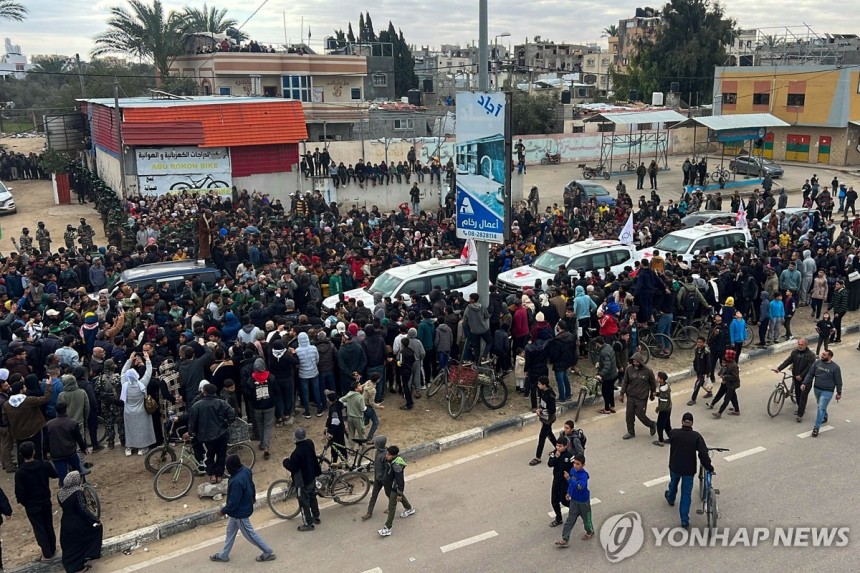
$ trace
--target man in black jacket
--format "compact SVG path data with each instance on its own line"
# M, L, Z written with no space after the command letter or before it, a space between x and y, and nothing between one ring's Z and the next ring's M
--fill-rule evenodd
M679 509L681 522L681 527L689 527L689 513L694 477L697 471L696 456L705 469L709 472L714 472L704 438L697 432L693 430L693 415L687 411L682 418L682 428L670 431L670 451L669 458L670 482L664 496L670 506L674 506L678 490L679 480L681 484L681 497Z
M312 440L307 439L305 429L297 428L294 433L295 439L295 448L288 458L283 459L283 467L290 472L299 497L299 502L302 512L303 524L297 527L299 531L313 531L316 524L321 523L316 491L316 479L322 472L315 450L315 446Z
M56 555L56 536L53 524L53 517L51 497L50 480L58 477L54 467L50 462L37 460L35 454L35 445L28 441L21 444L19 448L19 455L25 460L15 475L15 496L18 503L24 507L34 532L36 540L42 552L41 561L51 560Z
M376 403L379 404L384 401L385 381L385 370L386 348L385 340L373 325L368 325L365 329L366 339L361 343L365 352L366 360L366 374L368 379L372 373L377 373L381 376L377 386Z
M57 472L60 486L69 471L79 471L82 476L90 473L90 469L83 469L77 452L79 447L81 452L86 453L87 447L76 420L69 418L67 414L68 405L64 402L58 402L56 406L56 417L48 422L45 427L47 435L48 448L55 468Z
M816 362L816 355L808 346L808 341L804 338L797 340L797 348L790 353L790 354L774 371L779 372L791 364L791 373L793 381L794 391L797 402L796 422L801 422L804 414L810 389L808 386L803 390L800 389L810 368Z
M210 483L221 483L224 474L227 444L227 428L236 418L235 410L224 401L217 397L217 387L212 384L204 384L202 397L193 404L189 413L188 433L195 437L198 443L202 443L206 448L205 464Z

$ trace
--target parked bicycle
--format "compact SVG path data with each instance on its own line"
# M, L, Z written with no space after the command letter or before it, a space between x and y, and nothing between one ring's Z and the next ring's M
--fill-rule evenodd
M793 380L791 374L787 372L783 373L783 377L781 381L777 383L768 400L767 407L767 411L770 417L774 417L778 415L782 409L785 403L786 397L790 399L792 403L796 403L796 398L793 389ZM773 372L781 373L779 370L774 369Z
M639 340L641 344L647 347L650 355L657 358L669 358L674 351L675 344L671 337L659 332L655 332L656 324L652 323L647 325L640 325L639 334Z
M353 505L360 502L368 494L370 487L370 483L365 473L356 471L342 471L334 469L323 470L321 475L316 478L316 494L321 497L330 498L340 505ZM271 483L267 491L267 503L274 514L283 519L294 519L301 511L298 499L297 489L291 478L277 479Z
M459 365L452 361L447 369L443 369L431 383L431 387L428 392L428 397L434 394L444 386L448 412L453 419L458 418L463 411L471 411L477 403L478 397L489 409L496 410L504 406L508 397L508 389L505 383L495 375L495 367L492 361L479 365L463 362Z
M636 162L631 160L631 161L622 162L619 166L619 170L624 171L635 171L637 167L637 163Z
M719 182L721 177L724 181L728 181L731 176L731 172L729 169L718 167L711 172L709 176L711 181L715 182Z
M699 335L699 330L692 326L688 326L684 324L683 319L679 318L678 320L673 321L671 332L671 337L674 344L679 348L683 350L688 350L693 348Z
M707 524L712 534L716 531L719 514L716 496L720 494L720 490L714 487L713 479L717 472L709 472L700 464L698 477L699 481L699 492L702 503L702 509L696 511L698 515L706 515ZM708 452L714 451L719 452L727 452L731 450L725 448L707 448Z
M144 462L145 466L149 472L155 474L166 465L177 461L177 454L174 445L182 444L181 433L185 430L184 426L179 426L180 421L173 416L168 423L165 444L151 449L145 457ZM256 454L253 448L247 443L250 439L248 423L241 419L237 419L228 429L228 442L227 455L235 454L239 456L243 465L252 470L256 460ZM194 462L195 470L199 469L198 464Z
M590 405L601 396L602 382L597 376L585 376L582 382L580 389L576 407L576 411L574 421L578 422L583 406Z

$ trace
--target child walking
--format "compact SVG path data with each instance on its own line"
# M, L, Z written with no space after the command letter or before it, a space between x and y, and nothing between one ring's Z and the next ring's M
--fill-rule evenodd
M594 534L590 501L590 493L588 489L589 474L584 470L585 458L582 454L573 457L573 467L568 479L568 493L566 497L570 502L569 512L563 526L562 539L555 542L557 547L567 547L569 542L571 532L578 518L582 517L585 529L585 533L581 539L589 540Z
M657 391L657 405L655 410L657 414L657 433L658 439L653 442L654 445L664 447L664 431L666 435L667 440L671 432L671 424L670 419L672 406L670 386L668 382L668 376L665 372L661 371L657 373L658 386Z
M515 361L514 371L516 383L516 388L518 392L523 393L525 385L525 352L524 348L517 349L517 355Z
M830 317L829 311L825 311L823 314L821 319L816 322L816 331L819 335L816 352L816 355L819 355L821 350L822 344L825 350L829 349L830 336L835 333L835 329L831 320Z

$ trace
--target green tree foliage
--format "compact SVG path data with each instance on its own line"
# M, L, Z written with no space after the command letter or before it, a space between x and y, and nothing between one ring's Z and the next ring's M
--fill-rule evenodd
M202 8L185 6L181 15L183 20L182 27L184 33L198 33L207 32L219 34L227 34L233 39L240 42L248 39L248 34L236 29L238 22L235 18L227 18L227 10L208 6L205 2Z
M151 5L139 0L129 0L129 10L121 6L114 6L109 9L108 29L95 37L96 48L91 52L94 57L109 54L122 54L148 60L153 62L157 73L162 80L166 80L170 75L170 65L181 52L181 48L184 19L182 15L172 10L167 12L160 0L154 0Z
M370 42L377 41L377 37L373 27L372 20L368 10L365 15L364 26L364 40Z
M600 35L607 37L614 37L618 36L618 26L613 24L603 29L602 34Z
M348 24L348 29L346 35L346 39L351 43L355 43L356 39L353 31L351 23Z
M20 3L10 0L0 0L0 20L23 21L28 13L28 9Z
M520 135L543 134L556 132L556 107L560 101L556 91L535 93L529 94L516 88L512 93L512 106L511 110L512 120L512 133Z
M632 88L637 89L640 96L647 101L653 91L668 91L672 82L679 81L681 94L698 94L697 101L710 101L712 94L714 66L723 65L726 59L725 45L731 40L735 22L725 16L722 6L717 2L711 3L707 0L671 0L663 7L662 14L663 23L653 41L643 41L639 53L631 60L626 76L613 75L614 86L620 97L626 97L627 91Z

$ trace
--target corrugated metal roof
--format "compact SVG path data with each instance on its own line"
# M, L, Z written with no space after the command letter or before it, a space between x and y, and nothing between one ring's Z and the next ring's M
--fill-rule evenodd
M296 143L308 138L302 102L269 98L250 98L255 100L252 105L178 105L167 107L150 106L123 108L123 124L200 123L203 129L203 141L197 145L206 147L261 145Z
M119 100L119 108L165 108L195 106L265 104L275 102L289 102L294 100L266 97L240 96L183 96L184 99L155 99L148 97L141 97L123 98ZM78 99L77 101L114 108L114 98L95 98L93 99Z
M777 127L789 127L790 124L768 113L761 113L757 114L737 114L699 117L687 119L678 124L672 126L672 130L684 127L692 127L696 125L708 128L713 131L721 131L739 129Z
M686 117L673 110L666 109L664 110L656 110L626 113L601 113L585 120L587 122L608 122L617 125L625 125L645 123L655 123L676 122L683 121Z
M127 145L202 145L205 141L203 125L200 121L184 122L161 122L131 123L126 120L123 124L123 142Z

